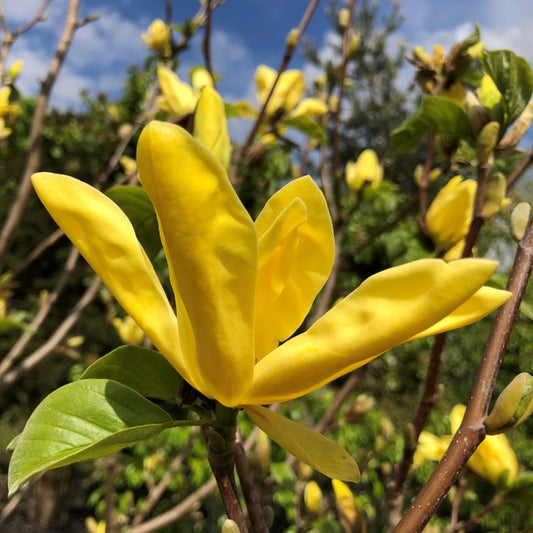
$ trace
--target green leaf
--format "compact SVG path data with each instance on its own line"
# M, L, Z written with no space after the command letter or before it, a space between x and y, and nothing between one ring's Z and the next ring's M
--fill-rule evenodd
M533 90L533 74L527 61L513 52L508 50L497 50L495 51L485 51L481 59L483 68L486 73L491 76L502 96L504 108L504 116L501 130L502 134L509 125L516 119L529 103Z
M115 452L121 449L159 434L162 430L172 426L173 422L169 414L130 388L114 381L101 379L86 379L65 385L48 395L37 407L30 417L23 431L14 442L15 446L9 467L8 478L9 494L13 493L34 476L42 471L78 462L92 460Z
M309 116L302 115L295 117L283 119L283 125L289 127L293 128L301 132L308 137L322 143L326 142L327 138L324 129Z
M224 102L225 113L227 118L248 118L255 119L257 116L257 112L253 106L249 102L245 101L239 101L234 103Z
M114 380L133 389L144 396L171 402L176 400L176 391L182 382L182 378L165 358L158 352L148 349L129 345L118 348L97 360L83 373L80 379L92 379L97 378Z
M146 192L143 188L134 186L117 186L109 189L106 193L124 212L130 220L135 230L137 237L151 260L153 259L161 249L162 245L160 240L157 217L153 206Z
M443 133L470 140L471 136L470 122L464 110L456 103L446 98L434 96L427 96L422 101L420 106L411 117L405 120L403 124L392 132L390 149L396 153L407 152L416 148L429 133Z

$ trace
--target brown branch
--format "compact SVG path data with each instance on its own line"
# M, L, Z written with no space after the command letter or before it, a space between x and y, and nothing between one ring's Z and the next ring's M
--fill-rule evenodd
M530 224L527 233L519 244L507 289L513 293L510 300L501 307L488 340L463 420L448 449L428 481L396 527L396 533L411 533L421 531L434 513L472 454L485 437L485 430L483 422L486 417L496 378L518 309L533 268L533 224Z
M250 470L247 455L244 449L241 433L237 431L235 455L235 464L242 491L244 496L250 520L251 528L252 532L257 533L268 533L268 529L265 524L263 517L258 495Z
M204 56L204 60L206 68L214 82L213 69L212 65L211 50L210 41L211 43L212 19L212 0L207 0L205 6L205 13L206 19L204 31L204 38L202 44L202 51Z
M26 372L34 367L53 351L79 319L82 312L85 308L96 296L101 284L101 280L96 276L92 283L87 289L82 297L73 308L70 313L58 327L45 343L27 357L18 365L2 377L0 377L0 392L15 382Z
M277 71L276 77L252 127L245 141L233 158L229 175L233 184L239 183L235 175L240 161L244 156L252 144L265 115L268 104L273 94L281 75L287 67L302 37L320 0L310 0L307 8L301 20L297 29L297 37L293 46L286 45L284 54Z
M10 350L0 363L0 376L4 375L11 367L16 359L21 355L24 349L34 336L48 315L53 306L57 301L73 271L74 271L80 255L76 248L72 247L63 270L54 287L48 295L30 325L28 331L24 332Z
M77 18L79 10L80 0L70 0L64 28L54 56L52 60L46 77L42 82L33 118L29 141L29 148L25 166L16 198L12 205L0 234L0 269L1 271L2 260L14 232L22 217L31 188L31 175L37 171L40 166L43 134L43 128L46 111L48 107L51 92L71 44L75 32L79 25Z
M161 498L174 476L181 466L192 448L193 441L200 433L200 428L197 427L193 429L187 442L170 464L167 471L158 483L151 489L141 510L134 518L132 522L132 526L137 526L143 522L148 514L152 511L156 504Z

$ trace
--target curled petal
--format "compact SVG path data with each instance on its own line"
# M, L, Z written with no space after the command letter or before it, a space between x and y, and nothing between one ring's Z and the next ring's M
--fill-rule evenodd
M182 128L168 123L153 121L143 130L138 143L138 165L140 178L155 207L175 293L182 350L190 372L203 384L199 387L201 392L230 407L238 404L251 384L253 368L253 318L257 261L257 238L253 223L230 184L226 174L216 159Z
M256 405L288 400L303 395L364 364L391 348L406 341L443 319L479 290L496 268L497 262L480 259L468 259L448 263L435 259L424 259L389 269L372 276L310 327L308 331L291 339L263 358L255 367L253 388L243 403Z
M255 324L256 346L256 359L260 359L293 333L303 321L309 310L315 297L326 281L332 267L334 256L334 241L331 221L326 202L319 188L308 175L291 182L271 197L256 220L256 225L259 242L259 262L256 295Z
M298 105L291 111L289 116L292 118L300 116L311 116L322 115L328 112L328 106L324 101L317 98L307 98L298 103Z
M111 199L87 184L68 176L43 172L33 175L32 180L35 189L44 206L127 312L143 330L154 344L185 379L190 379L183 362L179 347L176 317L172 310L156 274L136 236L134 229L126 215Z
M477 292L443 319L433 325L429 328L413 336L410 340L426 337L434 335L469 325L479 320L504 304L510 298L511 293L507 291L483 286Z
M272 411L261 406L246 406L245 410L247 414L258 427L268 434L270 438L298 459L312 467L316 470L331 478L353 482L359 482L360 476L358 466L348 452L332 440L319 433L298 424Z

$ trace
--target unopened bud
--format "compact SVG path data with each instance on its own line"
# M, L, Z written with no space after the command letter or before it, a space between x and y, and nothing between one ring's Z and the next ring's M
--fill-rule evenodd
M7 71L7 73L8 81L11 83L16 80L16 78L20 75L21 69L22 71L23 61L21 60L16 60L10 67Z
M525 372L515 377L507 387L502 392L496 401L492 411L485 421L485 425L488 434L493 434L503 433L521 424L530 416L533 411L533 377L529 374Z
M294 28L289 31L285 43L288 53L292 53L296 47L298 43L299 37L300 34L298 28Z
M414 171L414 177L415 181L420 188L423 184L424 165L418 164ZM440 177L442 173L441 169L437 167L431 170L428 175L428 185L433 183Z
M433 64L433 59L430 55L423 47L419 46L413 46L412 51L414 58L417 59L429 67Z
M505 198L506 190L506 180L503 174L499 172L495 172L489 177L487 181L485 190L482 210L481 214L485 219L489 218L497 213L504 207L510 203L510 200Z
M234 520L230 519L226 519L222 526L221 531L221 533L240 533L240 529L238 525Z
M352 56L356 52L359 47L361 39L360 35L356 33L355 33L350 36L350 38L348 44L347 54L348 56Z
M314 481L310 481L305 485L304 492L304 502L306 507L308 511L318 514L321 510L322 506L322 492L318 484Z
M343 8L338 11L337 21L340 28L344 28L348 25L350 18L350 13L349 9L345 8Z
M518 242L524 237L530 217L531 207L527 202L520 202L514 209L511 215L510 223L511 225L511 234L513 238Z
M466 91L463 101L463 104L466 111L474 138L477 138L481 130L489 120L488 113L483 105L477 95L470 91Z
M491 159L493 155L493 150L497 143L500 128L499 123L495 121L491 121L484 126L477 137L475 142L476 156L480 165L486 165Z

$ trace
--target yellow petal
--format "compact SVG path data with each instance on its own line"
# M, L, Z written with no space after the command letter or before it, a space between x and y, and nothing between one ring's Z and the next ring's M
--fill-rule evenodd
M196 93L200 93L203 88L207 86L207 87L214 88L213 80L208 70L203 67L197 67L192 70L191 75L191 81L193 89Z
M278 343L293 334L308 313L314 299L329 275L334 260L334 241L331 220L325 199L317 185L308 175L291 182L271 197L256 220L256 225L259 241L259 263L256 296L255 332L256 338L256 360L277 347Z
M206 148L214 155L226 170L229 168L232 148L228 132L223 100L215 90L209 86L205 86L202 91L200 96L195 114L194 123L194 137Z
M468 462L467 465L471 470L494 485L497 485L499 479L505 475L507 475L506 484L511 483L515 477L518 471L518 462L508 440L504 434L488 435L478 447ZM464 405L459 404L454 407L450 414L450 421L453 435L455 434L459 427L464 416L466 409Z
M420 434L413 460L413 464L416 468L421 465L426 461L440 461L449 445L450 441L450 436L440 438L431 433L423 430Z
M409 340L425 337L466 326L479 320L504 304L511 296L510 292L489 287L481 287L477 292L443 319L424 331L418 333Z
M320 115L324 114L328 112L328 108L327 104L323 101L317 98L307 98L298 103L298 104L291 112L289 116L292 118L300 116L313 116Z
M468 259L448 263L435 259L424 259L389 269L372 276L310 327L308 331L291 339L263 358L255 367L254 384L244 403L249 404L265 404L292 399L307 393L354 369L358 368L392 347L402 343L446 317L475 293L495 270L497 262L479 259Z
M305 89L305 79L302 72L298 70L289 70L282 73L267 106L266 113L270 115L282 107L287 111L292 110L300 100ZM264 65L260 65L256 70L255 79L257 90L257 97L260 104L264 103L276 78L276 71Z
M191 87L185 83L181 81L177 75L173 71L168 68L160 65L157 70L158 79L165 103L164 109L165 109L179 116L192 113L196 107L197 99Z
M280 446L300 460L328 477L353 482L359 482L360 474L357 465L348 452L332 440L323 435L294 422L270 410L260 406L245 406L245 411L252 421Z
M185 360L197 382L203 381L200 391L227 406L238 405L250 386L253 370L253 319L257 265L257 240L254 224L230 184L227 175L216 159L182 128L168 123L153 121L143 131L138 142L138 165L140 179L155 207L175 293L181 344Z
M35 189L44 206L120 303L182 376L189 381L188 374L184 366L179 348L176 319L156 274L140 243L128 218L117 205L106 196L87 184L68 176L42 172L33 175L32 180Z

